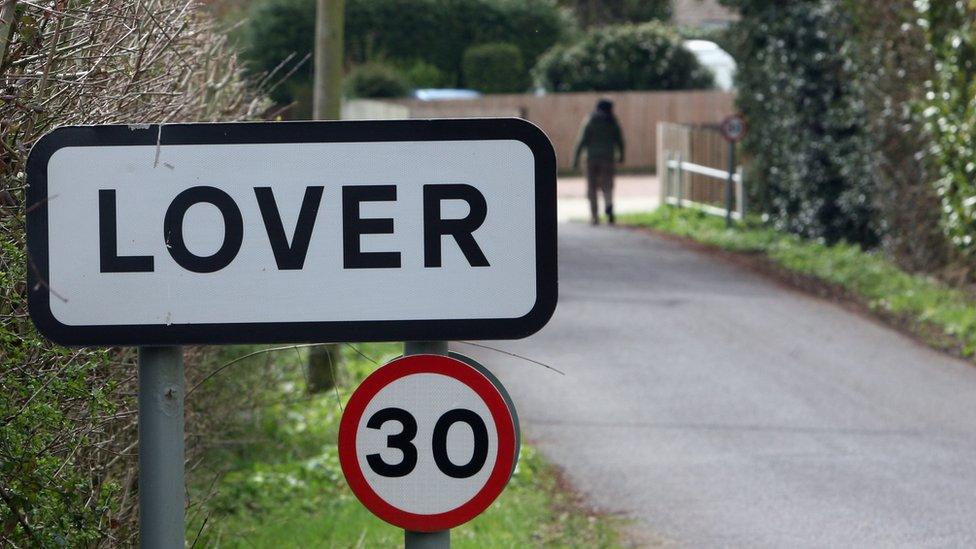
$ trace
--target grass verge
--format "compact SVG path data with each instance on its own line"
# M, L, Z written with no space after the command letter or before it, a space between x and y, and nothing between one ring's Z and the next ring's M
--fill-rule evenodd
M241 432L227 435L236 443L214 447L203 466L195 470L190 481L192 500L186 537L200 547L393 547L402 546L403 532L373 516L358 502L345 483L338 461L336 438L341 413L338 402L345 402L356 385L379 365L400 354L400 344L364 344L357 347L361 355L347 345L343 350L343 385L335 392L307 396L302 371L305 353L288 350L253 357L254 367L275 367L282 373L270 391L276 399L241 416ZM567 492L560 490L557 473L532 448L523 444L518 466L507 489L483 515L451 532L454 547L516 547L539 546L580 547L614 547L619 545L615 520L585 513ZM230 348L221 359L227 361L255 350L250 348ZM232 366L247 368L248 363Z
M762 255L776 266L829 284L873 311L920 336L933 346L972 358L976 349L976 300L967 292L952 288L931 277L906 273L880 254L862 250L859 246L842 243L829 246L821 242L808 240L763 226L757 219L750 219L727 230L723 219L694 210L663 207L650 213L621 216L620 223L632 226L642 227L696 241L709 246L733 252Z

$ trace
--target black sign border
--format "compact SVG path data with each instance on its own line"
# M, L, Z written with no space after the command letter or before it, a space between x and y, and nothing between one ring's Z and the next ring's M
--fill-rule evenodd
M56 343L73 346L91 346L268 343L520 339L541 330L554 313L558 297L556 190L556 157L546 133L530 122L517 118L374 121L196 123L192 124L72 126L58 128L45 135L32 147L27 164L27 205L28 310L40 332ZM50 309L51 289L45 284L49 276L47 163L53 154L62 147L95 146L174 145L414 141L456 141L460 140L519 140L530 148L535 159L536 205L536 302L530 312L520 318L468 319L441 319L402 321L360 321L114 325L67 326L56 319Z

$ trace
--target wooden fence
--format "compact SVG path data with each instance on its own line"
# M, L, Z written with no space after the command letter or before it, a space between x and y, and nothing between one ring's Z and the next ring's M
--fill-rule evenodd
M720 208L723 215L726 204L726 186L729 167L730 146L721 134L718 125L712 124L694 126L663 122L657 125L658 140L657 163L660 167L671 164L672 170L660 169L659 176L661 181L662 203L696 204L716 214ZM744 216L745 208L741 169L738 165L734 170L733 209L736 217Z
M386 102L406 107L404 118L439 118L517 116L532 121L547 133L555 148L560 169L571 168L573 150L582 122L593 109L597 100L606 97L615 102L615 111L622 125L627 151L625 167L633 169L652 169L657 163L657 126L659 122L674 122L686 124L716 123L734 111L734 94L718 91L681 91L677 92L606 92L557 93L543 95L521 94L488 95L477 99L444 101L394 100ZM348 117L369 118L368 109L356 109L348 108Z

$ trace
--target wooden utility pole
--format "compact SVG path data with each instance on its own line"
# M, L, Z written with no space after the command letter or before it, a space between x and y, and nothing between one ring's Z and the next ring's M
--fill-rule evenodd
M314 61L313 118L317 120L338 120L341 116L341 102L344 49L344 0L317 0L317 7ZM337 383L340 364L341 350L338 345L326 345L310 348L308 366L308 388L310 392L318 392L330 389Z
M10 41L13 28L13 23L16 5L16 0L0 0L0 67L3 67L9 40Z
M317 120L340 119L341 110L342 75L344 28L344 0L317 0L317 9L314 64L313 118Z

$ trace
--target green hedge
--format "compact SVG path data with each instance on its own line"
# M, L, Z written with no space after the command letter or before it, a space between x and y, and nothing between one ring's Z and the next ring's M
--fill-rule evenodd
M403 97L409 94L411 86L406 77L394 67L384 64L375 62L362 65L352 70L344 83L347 96L357 98L394 98Z
M465 51L463 59L463 71L467 86L485 93L511 93L524 91L528 85L521 52L515 44L503 43L491 43L474 46Z
M574 20L551 0L524 1L518 0L347 0L345 8L345 54L348 65L360 65L372 61L384 61L405 70L419 63L435 67L440 74L442 86L466 86L462 69L463 53L473 45L492 42L512 43L519 49L526 67L523 77L527 79L528 69L544 51L574 31ZM242 33L243 49L251 71L258 74L270 72L291 56L280 74L284 73L311 52L314 41L315 0L259 0L252 6L246 29ZM280 103L288 103L297 95L296 89L311 86L312 64L307 61L291 78L292 83L276 88L274 99Z
M314 61L311 57L311 51L314 44L316 12L316 0L259 0L251 6L246 25L242 32L242 54L249 70L258 76L278 70L273 80L276 84L283 77L294 71L291 77L272 90L271 99L280 104L288 104L300 94L296 88L311 87ZM311 97L310 92L305 94Z
M671 29L657 21L636 25L609 26L592 30L575 43L555 46L543 56L533 70L537 85L550 91L677 90L711 88L714 84L712 74L699 64L695 56L681 46L681 38Z
M517 0L346 0L346 55L351 62L362 63L379 58L394 62L411 62L422 60L438 68L453 86L466 85L462 70L463 54L472 45L493 42L506 42L517 46L524 60L531 64L545 51L572 30L573 24L552 0L521 1Z
M421 61L416 61L412 63L401 64L404 75L411 84L417 88L440 88L453 84L447 78L442 71L432 64Z
M753 159L749 180L753 204L759 204L780 229L833 241L844 239L871 246L878 243L901 265L912 270L948 273L971 281L976 265L976 103L976 4L970 1L860 0L807 0L785 3L772 0L721 0L743 16L727 35L738 62L739 106L749 118L752 132L744 144Z
M936 59L934 76L925 83L926 95L918 106L924 118L926 128L933 139L931 151L933 160L938 167L937 192L941 200L942 222L945 232L956 247L972 261L976 256L976 102L976 6L971 2L932 2L917 2L930 47Z
M846 240L872 246L878 242L878 220L874 203L876 189L874 145L867 129L868 117L856 61L850 58L851 20L836 1L808 0L785 3L763 0L728 0L724 3L738 7L744 17L733 30L738 62L738 104L749 120L750 133L743 144L752 158L748 179L754 204L759 203L778 229L831 242Z

